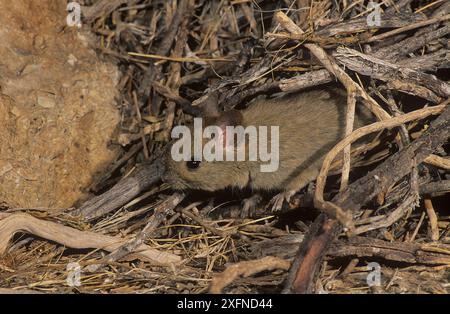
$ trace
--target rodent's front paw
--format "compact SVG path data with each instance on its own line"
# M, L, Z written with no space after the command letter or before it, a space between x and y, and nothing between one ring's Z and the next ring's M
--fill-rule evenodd
M285 191L278 194L273 197L268 204L267 208L271 208L272 212L276 212L281 211L285 202L285 200L288 204L291 198L296 192L297 191L292 190L290 191Z
M242 203L241 218L249 218L254 216L258 205L262 202L262 198L259 194L255 194L249 198L243 200Z

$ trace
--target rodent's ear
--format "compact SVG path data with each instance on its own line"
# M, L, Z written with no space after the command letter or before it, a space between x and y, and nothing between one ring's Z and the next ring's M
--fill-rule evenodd
M216 118L215 124L223 129L227 126L235 126L242 125L243 119L242 113L240 111L236 110L231 110L223 112L217 119Z
M220 116L220 114L218 102L218 95L217 91L209 94L205 100L201 103L202 112L202 116L205 118L214 118L214 119Z
M229 126L235 126L242 125L243 121L243 117L241 112L233 109L233 110L226 111L221 113L218 117L209 117L205 118L205 125L208 126L217 126L224 132L226 131L226 127Z
M222 113L219 118L215 121L215 125L217 125L222 131L224 142L224 147L234 149L236 144L234 142L234 135L228 134L227 126L232 126L230 127L238 126L242 125L243 119L242 113L237 110L230 110Z
M228 147L231 143L233 148L234 146L233 142L228 141L234 141L234 136L229 134L227 127L233 127L242 125L243 117L240 111L236 110L231 110L222 113L218 118L214 119L206 119L206 126L214 126L218 127L218 131L223 140L224 147Z

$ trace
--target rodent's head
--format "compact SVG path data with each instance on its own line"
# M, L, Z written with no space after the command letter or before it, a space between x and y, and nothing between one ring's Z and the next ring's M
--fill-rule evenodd
M166 168L162 177L163 181L170 184L172 188L179 190L194 189L198 190L213 191L224 189L228 187L245 187L249 179L249 174L243 162L223 161L174 161L170 156L170 151L166 156Z
M173 141L167 146L163 156L165 166L165 170L162 176L163 181L167 182L175 189L181 190L190 189L195 189L209 191L215 191L230 187L243 187L247 185L249 178L249 173L245 162L231 161L208 161L202 156L194 156L194 126L185 129L189 129L191 150L192 154L180 161L174 159L172 148L181 141L186 140L184 132L182 138ZM242 121L242 116L240 112L232 110L224 113L218 117L205 119L202 119L203 129L208 126L217 126L216 131L222 132L220 136L226 137L226 126L232 126L239 125ZM202 153L205 146L212 139L201 139L201 143Z

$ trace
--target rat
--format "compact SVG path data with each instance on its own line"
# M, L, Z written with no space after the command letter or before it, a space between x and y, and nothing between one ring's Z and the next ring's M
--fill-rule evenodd
M216 191L228 188L236 188L240 189L249 188L255 191L271 191L280 193L274 197L270 203L273 210L280 210L285 201L289 201L290 197L315 179L319 172L324 158L328 151L344 137L345 129L347 99L345 91L335 87L329 87L293 94L286 94L280 97L253 101L245 110L231 110L220 113L211 109L204 118L205 125L217 125L226 134L225 126L279 126L279 165L277 170L273 172L261 172L261 161L212 161L198 160L176 161L172 158L170 147L173 143L168 145L168 149L163 153L163 160L165 167L162 176L163 181L168 183L176 190L195 190ZM364 108L357 108L355 115L355 127L367 124L375 118Z

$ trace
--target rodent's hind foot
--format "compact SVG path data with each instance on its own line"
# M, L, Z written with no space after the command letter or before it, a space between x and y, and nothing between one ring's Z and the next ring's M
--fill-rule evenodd
M243 200L242 201L242 207L240 215L241 218L248 218L253 217L256 213L257 206L261 203L262 199L261 195L257 193L256 193L250 197Z
M289 191L285 191L278 194L273 197L269 202L266 208L266 209L270 209L273 212L277 212L281 211L285 202L288 203L293 195L295 195L296 191L295 190L291 190Z

